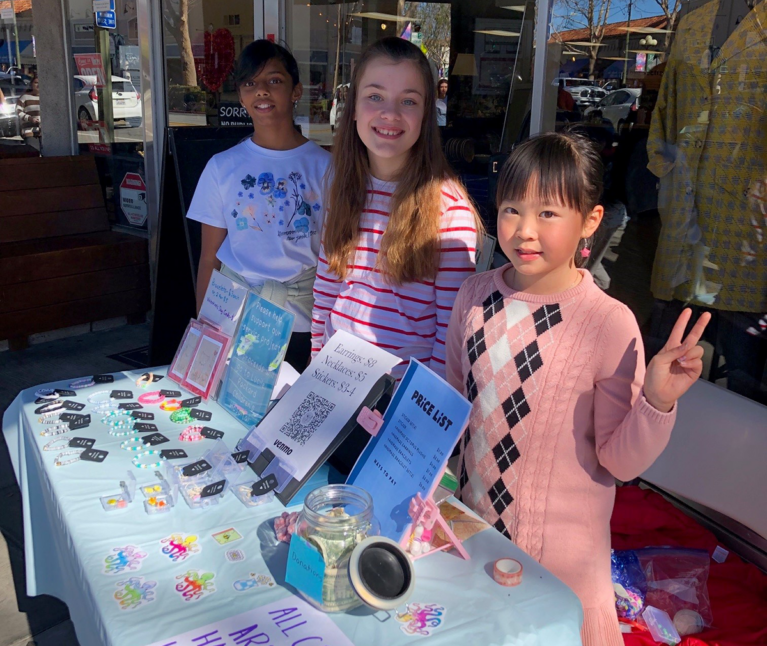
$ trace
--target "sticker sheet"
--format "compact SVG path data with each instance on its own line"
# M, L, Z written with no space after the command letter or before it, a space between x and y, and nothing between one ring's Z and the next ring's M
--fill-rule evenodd
M113 597L121 610L133 610L145 605L152 603L156 600L156 590L157 582L146 580L142 577L137 576L122 580L116 583L116 590Z
M103 573L109 575L118 575L123 574L128 571L135 572L140 570L143 559L147 558L147 553L141 551L136 547L132 545L128 545L123 547L116 547L105 557Z
M178 582L175 586L175 590L185 602L193 602L215 593L216 589L214 581L215 577L215 573L198 570L189 570L185 573L175 577Z
M443 625L446 608L440 604L432 603L428 604L420 603L410 603L402 610L396 612L396 620L401 623L400 629L408 636L429 636L436 630Z
M201 552L201 547L198 542L198 537L195 535L188 535L180 533L175 533L160 540L161 553L175 563L184 561L190 557Z

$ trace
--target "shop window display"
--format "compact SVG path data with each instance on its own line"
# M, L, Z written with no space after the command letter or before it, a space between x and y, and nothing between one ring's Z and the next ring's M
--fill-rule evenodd
M586 4L568 0L571 16L553 15L549 45L550 71L556 71L546 98L544 121L548 129L575 128L586 132L599 145L605 166L605 222L597 236L589 264L599 285L629 305L640 320L649 357L657 352L685 304L714 315L706 335L707 348L705 378L756 401L767 402L767 252L764 239L767 211L767 156L764 115L765 81L767 2L756 0L702 0L648 3L611 2L609 13L592 19L591 30L577 27L590 18L581 11ZM575 108L566 111L559 96L564 91L571 95Z

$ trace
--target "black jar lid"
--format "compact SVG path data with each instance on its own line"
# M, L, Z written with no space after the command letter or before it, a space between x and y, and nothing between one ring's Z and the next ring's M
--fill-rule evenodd
M415 573L412 561L400 545L390 539L379 536L371 536L356 546L349 561L349 574L352 588L367 605L378 610L392 610L403 604L412 594L415 584Z

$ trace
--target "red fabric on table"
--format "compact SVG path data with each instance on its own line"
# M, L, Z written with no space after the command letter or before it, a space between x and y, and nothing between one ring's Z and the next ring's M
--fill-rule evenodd
M683 638L680 646L740 646L767 645L767 576L754 566L746 563L731 552L724 563L710 562L708 588L715 625L696 635ZM611 525L613 549L622 550L664 545L706 549L711 555L718 544L715 536L654 492L633 487L618 487ZM624 634L625 646L656 646L648 632Z

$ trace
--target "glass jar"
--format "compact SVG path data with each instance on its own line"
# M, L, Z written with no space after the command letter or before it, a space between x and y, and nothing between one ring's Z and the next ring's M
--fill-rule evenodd
M325 564L322 598L321 604L307 595L302 595L309 603L326 612L343 612L363 604L362 600L352 587L349 575L349 561L354 548L369 536L378 536L380 529L379 522L374 518L372 497L364 490L353 485L335 484L321 487L308 494L296 525L296 533L319 550Z

